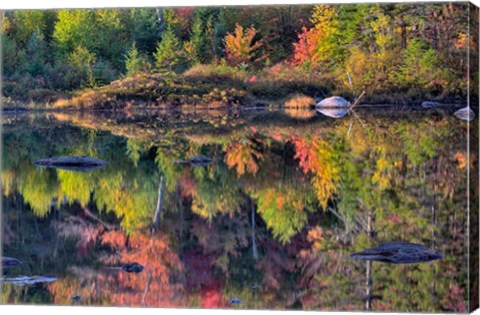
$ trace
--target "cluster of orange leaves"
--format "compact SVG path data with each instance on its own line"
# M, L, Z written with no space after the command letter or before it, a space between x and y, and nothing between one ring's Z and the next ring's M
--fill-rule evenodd
M263 44L261 40L257 41L253 43L254 38L257 33L256 29L252 26L245 30L241 25L237 24L234 33L235 34L227 33L224 40L225 46L225 51L227 56L227 60L230 64L235 65L242 63L250 64L254 62L260 61L262 58L253 59L256 52Z
M254 175L258 172L259 168L257 161L263 159L263 154L259 150L256 142L259 142L259 140L251 137L246 138L239 141L234 141L229 144L226 150L225 162L229 169L235 168L237 173L238 177L245 174L245 173L249 173Z

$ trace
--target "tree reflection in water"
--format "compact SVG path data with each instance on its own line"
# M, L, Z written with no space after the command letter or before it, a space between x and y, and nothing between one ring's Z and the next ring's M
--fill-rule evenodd
M3 273L10 276L21 274L54 274L59 281L22 289L8 284L2 285L2 302L71 304L74 296L82 297L76 304L139 306L278 309L297 308L321 310L434 311L465 311L467 306L466 223L466 164L477 168L478 158L474 150L466 151L466 126L446 115L420 116L412 112L390 114L359 111L364 125L357 124L352 116L337 120L316 119L298 120L276 112L250 114L230 125L218 124L217 120L232 121L228 113L204 117L197 123L177 115L165 126L165 120L142 114L111 118L111 124L100 124L97 116L84 115L36 116L31 119L11 118L4 121L4 150L2 178L3 202L3 248L6 255L26 262ZM398 240L421 243L444 254L444 258L433 262L410 265L372 264L349 259L350 254L389 241ZM81 173L34 167L32 161L54 155L88 155L107 161L109 165L95 171ZM215 162L198 168L175 162L195 155L205 155ZM141 273L128 273L107 267L136 262L146 267ZM242 304L230 304L230 298L240 299Z

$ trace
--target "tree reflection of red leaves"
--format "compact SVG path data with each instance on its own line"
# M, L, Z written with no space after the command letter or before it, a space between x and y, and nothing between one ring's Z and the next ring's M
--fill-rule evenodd
M118 269L101 268L91 272L82 271L75 275L75 280L69 277L50 284L48 289L54 294L54 304L60 304L69 303L69 299L75 295L81 295L84 304L103 304L117 306L143 306L166 307L180 307L184 305L183 287L180 276L183 272L183 266L176 253L170 249L168 236L160 233L152 235L138 233L130 236L127 249L125 233L118 231L108 231L101 236L101 243L110 247L115 251L102 260L107 265L120 266L126 263L137 262L146 268L140 273L128 273Z
M294 144L295 148L295 154L294 158L299 160L299 165L304 173L310 172L315 172L316 169L321 168L316 165L318 163L316 153L312 144L308 142L304 139L300 137L291 137L290 141Z
M217 279L213 273L214 257L213 255L205 255L201 249L187 249L185 252L185 257L184 261L186 273L186 288L189 293L195 292L199 287L199 297L203 308L221 308L225 307L225 300L222 295L221 285L219 279Z

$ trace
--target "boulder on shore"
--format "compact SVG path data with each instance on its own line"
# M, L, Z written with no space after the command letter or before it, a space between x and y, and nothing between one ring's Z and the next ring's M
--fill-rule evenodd
M349 107L350 105L350 103L345 99L341 97L337 96L333 96L323 100L316 104L316 106L317 108L322 107Z

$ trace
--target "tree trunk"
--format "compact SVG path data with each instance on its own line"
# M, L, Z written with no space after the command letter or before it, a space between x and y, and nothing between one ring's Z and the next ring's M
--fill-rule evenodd
M254 259L254 260L258 260L258 254L255 236L255 206L252 200L251 202L251 218L252 230L251 234L252 242L252 251Z
M153 225L155 228L158 224L161 214L163 205L163 201L165 189L165 177L162 173L160 180L159 187L159 192L158 196L157 205L155 212L153 223Z
M164 31L165 33L166 27L163 13L163 9L159 8L156 8L156 11L159 24L160 30L160 35L163 36Z
M366 310L371 310L372 290L372 261L368 260L366 262L366 301L365 306ZM371 240L372 236L372 230L371 226L372 216L370 209L368 212L367 223L367 231L368 239Z

